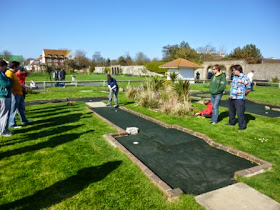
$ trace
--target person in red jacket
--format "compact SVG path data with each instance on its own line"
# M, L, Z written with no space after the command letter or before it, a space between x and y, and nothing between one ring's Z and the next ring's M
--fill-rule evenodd
M26 94L27 94L25 82L25 78L29 75L29 73L25 68L21 67L19 70L19 71L16 72L17 77L19 78L20 84L22 86L23 98L25 99Z
M208 107L206 109L200 112L195 114L197 116L204 116L206 118L211 118L212 116L212 102L211 104L210 100L206 99L202 102Z

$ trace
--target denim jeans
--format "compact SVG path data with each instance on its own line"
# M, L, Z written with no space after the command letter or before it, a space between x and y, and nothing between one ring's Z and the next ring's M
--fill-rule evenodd
M9 132L8 126L9 124L9 120L11 104L11 98L1 98L0 101L0 134L4 134Z
M222 94L212 95L211 96L211 101L213 109L212 116L212 122L216 123L218 122L219 110L219 106L221 98L223 94L221 93Z
M9 126L15 126L17 125L15 119L16 112L18 111L20 117L21 123L26 123L27 121L26 117L25 116L25 104L24 100L23 95L15 95L15 97L12 93L11 102L11 108L9 122Z
M110 90L108 105L111 105L112 101L113 95L115 96L115 105L118 105L118 88L115 89L111 91Z
M244 129L246 128L245 111L245 100L239 99L229 99L228 103L229 107L229 123L232 125L236 124L235 123L235 119L236 113L237 111L238 119L239 128Z

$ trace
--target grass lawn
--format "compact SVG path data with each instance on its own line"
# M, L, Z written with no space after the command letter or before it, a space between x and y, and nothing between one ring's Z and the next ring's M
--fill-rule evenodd
M185 195L179 200L172 203L167 202L167 198L126 156L106 142L102 135L106 133L115 132L113 128L92 114L83 103L76 103L70 107L66 103L56 104L34 105L27 106L27 118L34 120L34 124L18 129L13 137L2 139L0 150L0 186L0 209L40 209L44 208L55 209L183 209L187 207L191 209L202 209L195 201L192 195ZM52 93L53 98L57 96Z
M156 186L150 182L137 166L132 163L126 156L106 142L102 136L106 133L115 132L113 128L88 111L84 103L75 102L73 106L69 107L64 103L37 105L27 106L27 118L34 120L34 124L18 129L13 137L2 139L0 150L0 209L16 208L39 209L45 208L54 209L202 209L195 201L193 195L184 195L178 200L172 203L167 202L166 196L162 194ZM279 130L280 124L280 119L275 119L247 114L248 128L243 131L237 131L238 126L229 127L224 125L228 120L227 108L220 108L220 122L216 125L210 125L207 119L192 117L180 117L170 116L141 107L137 106L125 97L124 93L120 93L120 104L127 107L170 124L177 124L205 134L217 142L234 147L275 164L271 171L249 178L238 179L263 193L280 202L280 188L278 184L280 180L280 134ZM28 94L26 100L80 97L107 96L109 94L95 91L89 92L82 92L78 86L71 92L49 92L33 94ZM272 97L274 89L269 88L263 89L263 93L267 98ZM252 93L258 93L258 89Z

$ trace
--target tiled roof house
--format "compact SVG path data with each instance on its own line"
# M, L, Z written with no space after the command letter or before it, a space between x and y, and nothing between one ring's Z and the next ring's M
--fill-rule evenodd
M202 68L202 66L196 64L185 59L180 58L175 60L174 60L165 64L160 66L160 68L167 68L167 80L170 80L170 75L172 72L176 72L178 76L178 79L194 81L194 71L198 68Z
M59 50L47 49L43 49L41 60L41 64L43 64L57 66L63 65L64 61L68 60L69 59L74 59L75 57L71 50Z

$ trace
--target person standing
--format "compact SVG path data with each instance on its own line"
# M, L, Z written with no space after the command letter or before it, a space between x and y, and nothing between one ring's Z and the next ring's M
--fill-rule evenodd
M59 73L56 68L55 70L54 68L54 72L53 75L54 79L56 82L55 81L55 86L58 86L59 84L60 83L56 81L59 81Z
M7 63L3 60L1 60L0 63L0 135L5 137L9 137L13 135L12 134L10 130L8 129L9 123L9 118L11 106L11 100L12 86L13 80L12 80L5 75L5 71L7 67Z
M229 123L225 125L235 125L235 117L237 111L238 118L239 130L243 130L246 129L245 108L245 101L246 95L250 92L251 88L250 84L250 80L244 73L243 75L243 70L241 66L240 65L237 65L233 66L233 73L234 75L233 80L231 84L230 94L228 103L229 105Z
M30 74L29 73L26 69L22 67L22 68L19 69L16 73L16 74L19 79L20 83L22 87L23 96L24 100L26 95L27 94L25 82L26 77Z
M114 78L111 77L111 75L107 75L107 79L108 87L110 90L109 96L109 100L107 106L111 106L113 94L115 97L115 103L114 108L117 108L118 106L118 92L119 90L117 82Z
M218 121L219 111L219 107L220 101L226 86L226 79L225 74L220 71L220 66L216 64L216 65L213 66L213 70L212 68L214 74L211 80L210 85L211 101L213 109L212 118L211 124L216 124Z
M24 125L32 122L31 120L27 120L26 116L25 115L25 104L23 96L22 87L20 83L19 79L16 75L16 73L18 70L20 63L16 61L12 61L11 63L10 61L10 69L6 71L6 76L13 80L12 91L13 93L11 99L11 109L9 121L9 126L13 128L21 128L21 126L18 126L16 123L15 116L17 111L18 111L21 121L22 124Z
M64 85L66 83L64 83L66 75L66 73L64 69L62 68L59 74L60 78L60 81L64 82L62 84Z
M254 70L253 70L247 74L248 79L249 78L251 86L251 91L253 91L254 82L253 84L253 82Z

